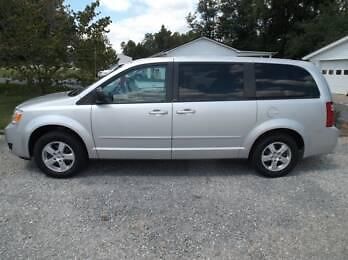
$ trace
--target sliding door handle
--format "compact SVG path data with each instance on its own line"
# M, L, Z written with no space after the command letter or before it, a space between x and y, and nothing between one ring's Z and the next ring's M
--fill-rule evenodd
M196 111L192 109L184 109L182 110L178 110L177 109L176 114L180 115L191 114L195 114Z
M156 116L163 115L167 115L168 113L168 111L166 111L158 109L154 109L150 112L148 113L151 115L158 115Z

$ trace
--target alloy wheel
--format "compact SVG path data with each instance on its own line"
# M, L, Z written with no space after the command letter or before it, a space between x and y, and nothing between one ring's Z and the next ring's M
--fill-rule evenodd
M73 149L67 144L61 141L55 141L49 143L43 148L42 153L42 159L46 167L55 172L59 173L63 173L67 171L73 167L75 160L75 155Z
M283 170L288 167L291 161L292 157L292 155L290 147L286 144L282 142L274 142L266 146L266 147L262 152L261 159L263 166L268 170L274 172L278 172Z

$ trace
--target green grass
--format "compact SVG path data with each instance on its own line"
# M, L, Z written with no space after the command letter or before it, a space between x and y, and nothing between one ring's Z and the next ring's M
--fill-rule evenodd
M23 85L4 84L0 84L0 130L5 128L8 123L10 122L13 111L16 106L21 103L31 98L36 97L42 95L39 87L35 86L31 86L31 87ZM66 91L66 88L58 87L47 87L46 90L47 93L51 93L63 91Z
M18 77L18 74L16 70L2 67L0 67L0 77L5 78L14 78Z

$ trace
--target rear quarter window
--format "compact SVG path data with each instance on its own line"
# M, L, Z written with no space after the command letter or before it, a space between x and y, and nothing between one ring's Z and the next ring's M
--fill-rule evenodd
M259 99L284 99L319 98L320 94L316 83L310 73L304 69L300 67L292 65L272 64L263 64L259 63L255 65L256 93L256 97Z

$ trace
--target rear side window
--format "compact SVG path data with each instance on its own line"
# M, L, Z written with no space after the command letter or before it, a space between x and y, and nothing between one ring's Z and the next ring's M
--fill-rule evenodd
M319 98L320 94L317 86L312 76L305 69L295 66L291 65L271 64L255 64L256 90L256 95L258 99L276 99L299 98Z
M188 102L203 101L213 101L236 100L244 99L244 65L237 63L194 63L183 63L179 65L178 81L179 91L179 100Z

